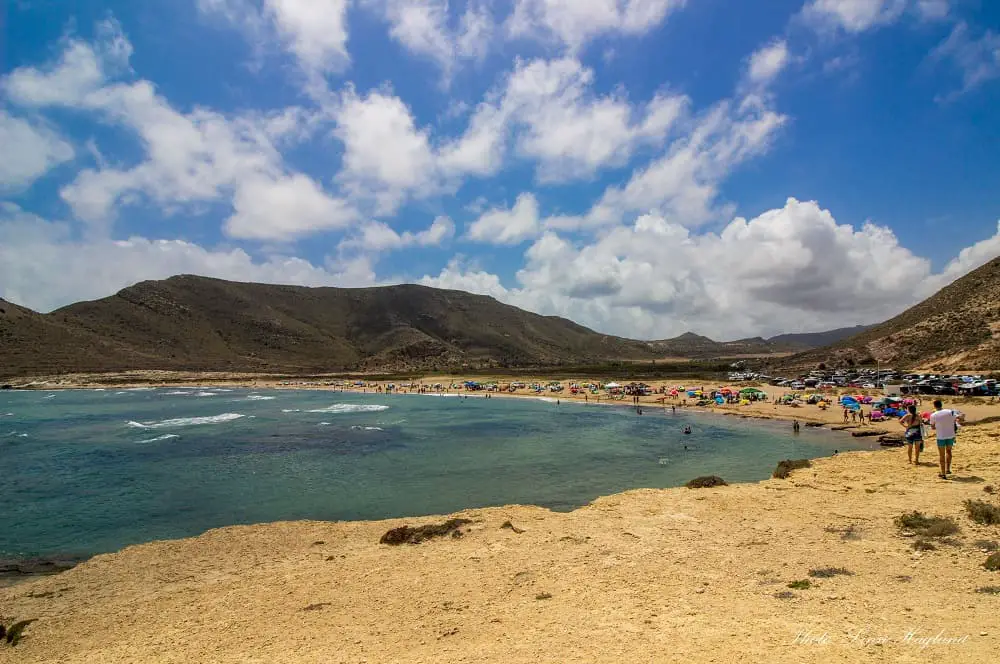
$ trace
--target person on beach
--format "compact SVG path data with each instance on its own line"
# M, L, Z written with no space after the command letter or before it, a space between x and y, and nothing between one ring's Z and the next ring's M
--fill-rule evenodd
M849 422L849 410L845 407L843 410L843 423L846 424Z
M958 428L964 423L964 413L951 409L944 409L941 399L936 399L933 403L935 410L930 416L930 424L935 431L939 454L940 478L945 480L951 474L952 450L954 446Z
M798 433L800 430L800 425L798 421L794 419L793 424L793 432Z
M899 421L905 430L904 435L904 440L907 450L908 462L919 466L919 455L923 451L924 443L922 434L920 418L917 413L917 409L915 405L910 405L907 412Z

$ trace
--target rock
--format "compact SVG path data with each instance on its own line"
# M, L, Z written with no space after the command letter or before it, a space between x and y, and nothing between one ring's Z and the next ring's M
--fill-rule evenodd
M22 559L0 558L0 578L22 576L56 574L70 569L84 560L81 558L68 557L64 558L26 558Z
M714 476L704 476L698 477L686 483L686 487L690 489L699 488L709 488L719 486L727 486L728 484L722 477Z
M873 430L869 431L868 430L864 431L859 431L851 432L852 437L866 437L883 436L889 432L885 430Z
M506 520L500 527L500 529L508 529L512 531L517 534L521 534L525 532L524 529L518 528L514 526L510 520Z
M417 544L430 538L450 535L454 538L461 537L461 526L471 523L470 519L454 518L439 524L430 524L416 527L404 526L391 529L381 537L379 543L390 545L398 545L406 543Z

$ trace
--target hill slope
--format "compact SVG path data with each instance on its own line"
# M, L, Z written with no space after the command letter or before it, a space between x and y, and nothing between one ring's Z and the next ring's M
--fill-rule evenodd
M997 258L942 289L937 294L888 321L859 334L827 347L808 352L789 358L789 366L804 366L821 362L838 365L876 360L901 367L925 367L937 370L963 369L970 370L994 370L1000 367L1000 258Z
M565 319L537 315L498 302L491 297L411 285L356 289L320 288L240 283L192 276L180 276L161 281L142 282L101 300L74 304L44 315L12 305L4 319L3 374L14 375L50 370L58 372L156 368L177 370L318 372L351 369L429 369L482 359L502 365L578 363L616 358L647 359L656 354L647 344L599 334ZM60 352L48 358L50 349L58 347Z

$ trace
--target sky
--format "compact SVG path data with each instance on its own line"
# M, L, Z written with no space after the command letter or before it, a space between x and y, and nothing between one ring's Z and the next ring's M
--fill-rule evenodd
M480 293L537 313L563 316L604 333L659 340L690 331L721 340L820 330L883 321L1000 254L1000 4L991 0L240 0L10 0L0 14L0 297L45 313L73 302L104 297L139 281L194 273L241 281L352 287L413 283Z

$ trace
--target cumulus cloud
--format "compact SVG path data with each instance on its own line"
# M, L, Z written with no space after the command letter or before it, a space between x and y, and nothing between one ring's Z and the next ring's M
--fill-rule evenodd
M685 0L514 0L514 10L506 22L507 33L514 38L531 38L558 44L573 52L581 49L588 41L605 34L644 34L659 25L669 13L684 6Z
M399 233L383 222L371 221L361 226L356 236L346 239L340 243L340 249L357 249L364 252L376 252L393 251L411 247L434 247L442 245L453 237L455 232L454 222L448 216L438 216L426 230L414 233L410 231Z
M146 79L129 83L113 81L113 73L126 70L131 46L114 23L105 23L94 46L77 40L69 41L57 62L40 68L26 67L11 72L1 83L9 99L18 105L34 108L61 107L88 114L131 131L143 147L144 160L129 168L104 167L82 170L60 193L79 218L99 226L110 224L119 205L139 200L140 196L168 210L187 204L224 200L231 195L237 210L225 227L237 237L279 239L345 225L356 216L348 203L329 194L306 175L287 171L275 143L301 130L307 114L294 107L270 114L250 114L234 117L198 107L186 114L176 111Z
M104 297L139 281L188 273L234 280L298 285L355 287L372 285L375 281L370 258L363 256L319 266L298 257L276 255L255 258L242 249L228 247L208 248L180 239L152 239L134 236L124 240L85 240L77 238L69 225L51 222L25 212L12 203L0 203L0 297L37 310L46 311L77 301Z
M539 229L539 207L534 195L530 193L522 193L517 199L514 206L510 209L495 208L484 213L469 226L466 237L473 241L492 244L507 245L517 244L536 235Z
M266 51L269 41L278 40L294 56L302 69L311 76L343 71L349 65L347 19L348 0L197 0L197 7L203 14L220 17L244 31L257 51Z
M362 6L379 13L390 26L389 35L412 53L435 61L444 72L446 82L459 62L463 60L478 60L485 56L493 35L495 24L491 6L483 1L469 1L460 17L451 18L448 0L362 0Z
M0 143L3 147L3 156L0 160L0 191L17 191L27 188L37 179L56 166L72 159L76 155L73 147L56 132L44 124L13 116L0 108Z
M561 58L554 60L540 59L518 63L502 85L494 92L495 101L482 103L473 114L468 133L462 142L451 147L450 159L474 163L472 152L491 156L485 164L494 166L502 159L506 137L512 135L517 156L538 164L537 177L543 184L591 177L600 169L624 165L638 148L644 145L659 146L686 111L689 101L684 95L659 94L647 103L634 106L622 95L599 96L593 92L594 72L574 58Z
M997 234L965 250L939 274L932 273L930 262L901 246L891 229L868 222L857 228L841 223L816 203L789 199L784 207L765 212L752 220L736 218L719 233L698 234L659 215L642 215L631 225L613 228L591 243L577 245L549 230L525 252L525 265L517 274L518 287L506 289L495 276L481 270L463 270L459 264L451 264L436 276L426 276L421 283L473 290L540 313L565 316L602 331L640 338L664 338L692 330L723 339L795 331L812 331L883 320L1000 254L1000 225Z

